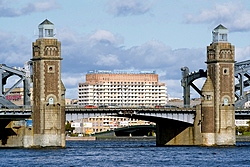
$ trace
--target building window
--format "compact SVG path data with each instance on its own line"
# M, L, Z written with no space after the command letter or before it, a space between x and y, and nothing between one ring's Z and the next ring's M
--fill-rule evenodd
M227 41L227 34L219 34L219 41Z
M223 75L229 75L229 68L223 68Z
M212 99L211 95L207 95L206 98L207 96L207 100L210 100L208 101L212 100Z

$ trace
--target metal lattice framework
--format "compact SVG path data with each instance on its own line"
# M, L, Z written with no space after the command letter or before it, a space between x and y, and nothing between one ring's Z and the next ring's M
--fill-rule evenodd
M246 102L250 100L250 93L244 93L244 89L249 86L250 86L250 75L247 70L250 70L250 60L246 60L248 61L244 61L236 63L235 64L235 77L238 81L240 83L235 84L235 95L236 99L235 103L235 107L243 107ZM188 67L182 67L181 69L182 73L182 77L181 84L183 88L183 92L184 104L185 107L190 107L190 86L192 86L201 96L201 90L194 85L193 81L195 81L195 80L203 77L207 77L207 72L202 69L196 72L189 73L189 71Z
M4 64L0 64L0 107L3 108L19 108L15 104L6 99L6 96L10 94L10 92L20 84L23 82L23 102L24 106L30 106L30 62L26 62L24 68L15 68L9 67ZM8 90L9 91L4 92L4 87L6 84L9 77L13 76L14 75L19 77L19 80L12 85Z

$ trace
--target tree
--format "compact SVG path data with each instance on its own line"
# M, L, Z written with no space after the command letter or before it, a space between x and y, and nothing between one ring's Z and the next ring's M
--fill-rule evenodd
M67 132L71 131L69 132L74 132L72 131L76 128L72 127L71 128L71 124L68 120L67 123L65 127L65 131Z
M247 128L243 126L237 126L236 129L236 134L241 133L239 134L244 134L244 131L245 133Z

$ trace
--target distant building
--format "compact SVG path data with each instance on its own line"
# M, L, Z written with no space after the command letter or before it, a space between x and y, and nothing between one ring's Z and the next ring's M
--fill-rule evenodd
M66 105L71 105L72 104L72 100L69 98L65 98L65 105L68 106Z
M155 71L134 71L118 70L112 71L98 70L96 71L89 71L86 75L86 82L78 84L78 104L83 106L88 105L93 105L122 106L127 106L125 107L134 106L147 106L147 107L159 105L165 105L167 96L166 91L167 89L165 83L160 83L158 79L158 74L155 73Z
M78 99L72 99L71 102L72 105L77 105L78 103Z
M105 116L98 116L96 117L91 117L78 120L75 120L75 121L71 123L71 126L75 128L75 133L79 133L90 134L101 132L103 132L116 129L116 128L120 128L130 126L141 125L145 125L156 124L151 122L136 119L132 119L123 117Z
M239 126L248 127L249 126L249 122L248 124L249 120L237 119L239 120L235 120L235 125L239 127Z
M21 106L23 105L24 95L24 88L22 87L17 87L15 88L9 92L9 94L5 96L6 99L12 102L16 105ZM33 90L34 89L30 88L30 95L31 105L33 104L32 101L32 95ZM8 92L10 88L5 88L4 91L7 92Z

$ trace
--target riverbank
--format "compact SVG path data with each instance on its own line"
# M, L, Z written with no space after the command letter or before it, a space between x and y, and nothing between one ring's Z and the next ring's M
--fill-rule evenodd
M113 140L126 141L133 140L135 141L140 140L138 141L145 140L152 140L152 141L156 140L156 137L154 136L149 136L145 137L143 136L131 136L133 137L121 136L118 137L114 136L96 136L80 137L68 137L67 135L66 140L67 141L87 141L104 140ZM250 142L250 136L236 136L236 141L239 142Z
M236 141L241 142L250 142L250 136L238 136L237 134L236 139Z
M103 140L114 140L125 141L134 140L132 141L141 140L139 141L144 140L151 140L155 141L156 139L156 137L152 136L146 136L148 137L140 136L135 136L131 137L123 136L118 137L114 136L96 136L80 137L68 137L67 135L66 140L67 141L86 141Z
M66 139L66 141L92 141L96 140L96 137L91 137L93 136L87 137L71 137L67 136Z
M156 137L154 136L135 136L129 137L125 136L111 137L107 137L99 136L95 139L98 140L111 140L126 141L142 141L147 140L147 141L149 140L156 141Z

